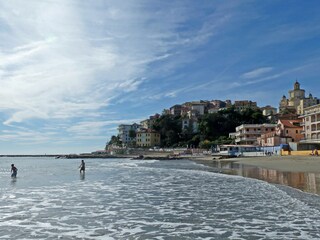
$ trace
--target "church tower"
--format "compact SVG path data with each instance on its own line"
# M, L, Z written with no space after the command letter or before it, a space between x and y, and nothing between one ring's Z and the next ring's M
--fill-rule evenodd
M286 99L284 95L280 102L279 107L280 112L285 110L289 110L291 112L297 112L297 109L300 104L300 100L305 99L305 90L300 88L300 84L297 80L294 84L293 89L293 90L288 91L289 95L288 99ZM286 102L287 101L287 104L285 104Z
M290 91L289 92L289 100L288 105L294 107L296 110L299 105L300 105L300 101L301 99L305 99L305 91L304 89L300 89L300 84L297 80L294 84L294 89Z

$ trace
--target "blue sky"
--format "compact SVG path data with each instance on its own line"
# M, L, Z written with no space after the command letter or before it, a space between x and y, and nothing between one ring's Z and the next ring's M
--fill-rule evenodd
M311 92L315 96L320 97L320 13L320 2L316 0L225 1L201 0L158 1L148 0L115 1L111 0L80 1L58 0L0 0L0 154L67 153L89 152L103 148L112 135L117 134L117 124L138 122L175 104L195 100L229 99L257 101L258 106L271 105L277 107L282 96L287 94L297 79L307 94Z

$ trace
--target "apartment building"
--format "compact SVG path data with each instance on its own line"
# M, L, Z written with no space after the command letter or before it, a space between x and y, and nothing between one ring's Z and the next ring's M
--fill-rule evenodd
M136 123L132 124L120 124L118 127L118 135L120 140L124 146L126 146L135 140L135 138L130 137L130 133L131 131L135 131L135 132L142 126L139 124Z
M236 138L235 140L236 144L253 145L258 144L258 138L263 134L274 131L277 125L275 124L243 124L237 127L236 128Z
M147 119L144 120L140 122L142 128L151 129L152 129L153 125L158 118L160 118L160 114L156 114L152 116L151 116Z
M240 101L235 101L234 103L234 107L236 111L240 111L239 112L249 108L255 109L259 108L257 107L257 103L252 101L247 100L244 100Z
M320 142L320 104L318 104L313 106L305 108L303 116L301 116L302 120L303 132L305 137L305 141L317 143Z
M136 138L136 145L139 147L152 147L159 146L160 144L160 134L154 130L150 129L141 129L137 131Z
M298 142L304 138L303 131L303 127L301 126L302 120L300 119L293 120L289 120L279 119L277 125L276 131L278 136L289 137L291 137L294 142Z
M282 119L278 119L277 125L275 131L270 132L262 134L260 138L258 138L258 144L262 146L278 146L282 144L287 144L290 142L298 142L304 138L303 131L302 132L303 129L301 125L302 120L300 119L291 120L291 119L286 120Z
M180 116L181 114L182 109L182 105L177 105L179 104L172 106L169 110L170 114L176 116Z

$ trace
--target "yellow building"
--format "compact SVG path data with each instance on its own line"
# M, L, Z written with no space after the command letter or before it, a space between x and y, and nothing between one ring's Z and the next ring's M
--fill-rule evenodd
M139 129L141 130L137 131L136 138L136 145L140 147L150 147L159 146L160 144L160 134L154 130L150 129Z

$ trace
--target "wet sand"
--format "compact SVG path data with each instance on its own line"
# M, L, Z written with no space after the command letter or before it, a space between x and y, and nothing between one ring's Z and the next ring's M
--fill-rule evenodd
M225 163L230 162L257 167L285 172L293 172L316 173L320 173L320 156L263 156L249 157L237 158L219 159L210 155L180 155L175 159L185 159L194 161L203 164L210 166L216 166L217 162ZM168 159L168 153L160 153L156 154L146 154L143 156L147 159L157 158L162 159ZM130 156L133 158L138 156Z
M274 156L270 157L253 157L241 158L219 159L212 160L212 158L206 157L194 159L190 159L196 162L216 169L221 173L235 175L262 180L271 183L289 186L307 192L320 195L320 157L306 156Z
M202 164L211 165L210 162L218 162L216 161L225 162L232 162L268 169L276 170L284 172L301 172L320 173L320 157L310 156L274 156L268 157L265 156L261 157L256 157L238 158L222 159L216 160L218 159L212 159L212 157L208 157L196 158L191 157L192 160L198 161L202 163Z
M213 171L218 171L216 172L232 175L237 175L249 178L254 178L274 184L286 185L309 193L320 195L320 157L310 156L263 156L239 158L219 159L210 155L181 155L173 159L190 160L213 168ZM172 160L166 154L162 153L163 154L157 154L156 158L154 154L151 155L145 154L146 159Z

